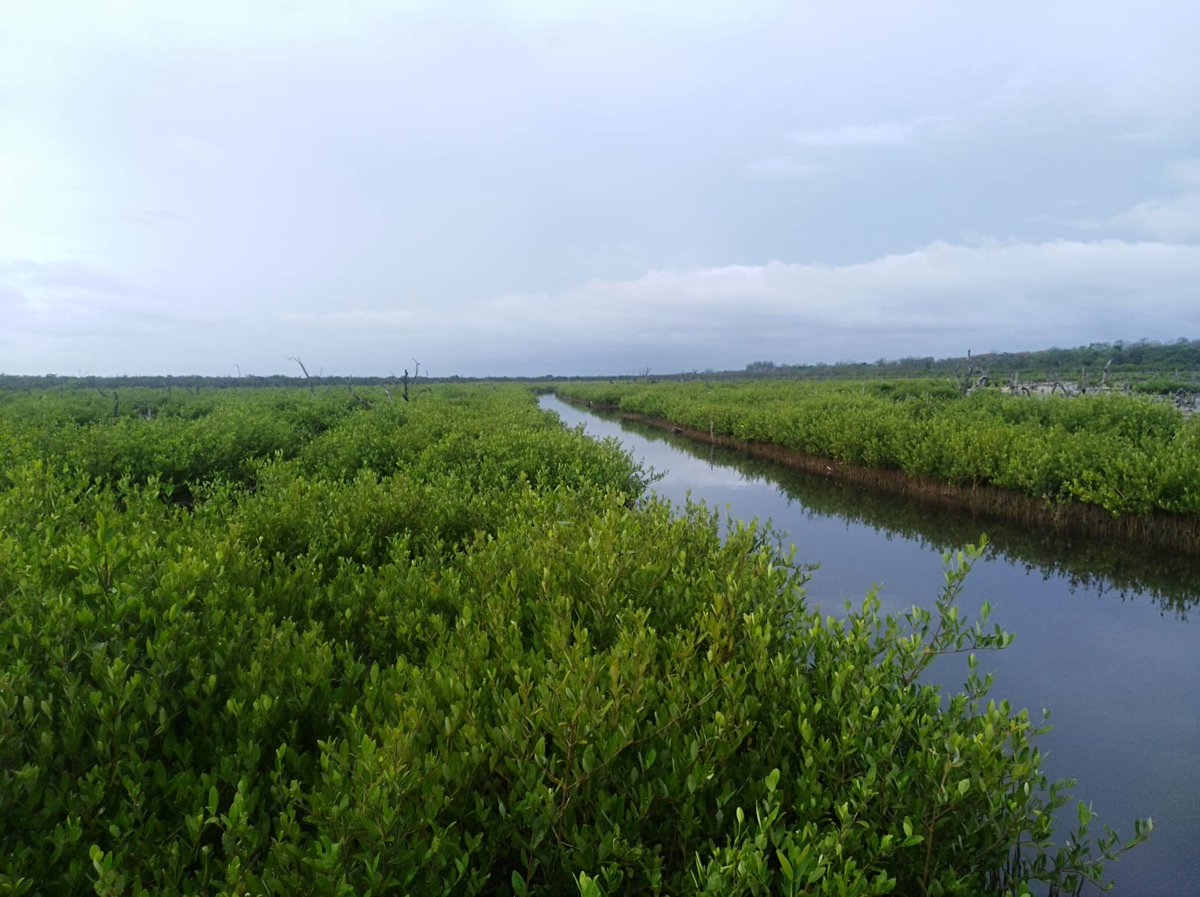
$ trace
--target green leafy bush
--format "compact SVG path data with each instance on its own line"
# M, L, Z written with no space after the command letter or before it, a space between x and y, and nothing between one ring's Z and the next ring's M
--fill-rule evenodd
M563 394L669 420L734 439L767 443L849 463L931 477L959 485L988 484L1053 502L1072 501L1096 505L1117 516L1162 511L1192 516L1200 515L1200 467L1195 462L1200 418L1187 418L1173 405L1136 396L1109 395L1031 398L982 389L966 397L945 381L910 380L849 382L761 381L706 383L572 383Z
M960 619L954 600L974 554L953 560L934 610L884 618L873 595L843 617L824 617L805 607L803 574L755 524L722 529L708 510L639 499L647 476L613 447L563 429L519 390L444 390L403 407L354 408L325 396L231 393L189 418L185 403L136 465L110 450L125 423L53 413L30 425L27 404L7 403L0 418L11 444L0 500L0 892L22 894L301 894L820 893L1015 893L1027 878L1069 889L1120 846L1107 834L1092 847L1077 833L1062 850L1051 844L1051 816L1066 798L1042 776L1033 723L988 695L970 657L1010 637ZM930 658L957 651L969 657L965 690L947 697L921 679ZM295 428L297 402L312 401L332 419ZM165 448L190 433L194 440L186 469ZM180 485L194 498L186 505L173 500ZM82 449L66 440L82 426Z

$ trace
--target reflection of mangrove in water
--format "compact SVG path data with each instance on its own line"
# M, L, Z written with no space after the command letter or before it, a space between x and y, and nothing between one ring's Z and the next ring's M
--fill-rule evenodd
M1145 593L1163 609L1186 619L1187 611L1200 603L1200 565L1194 557L1155 552L1109 539L1071 537L1024 527L987 514L952 512L801 471L774 462L757 459L728 448L713 446L615 415L589 411L646 439L663 442L700 460L735 469L748 478L772 482L813 516L838 518L860 523L886 535L900 535L941 551L960 547L987 532L992 554L1024 566L1027 571L1038 570L1045 578L1062 577L1073 587L1119 595L1124 601Z

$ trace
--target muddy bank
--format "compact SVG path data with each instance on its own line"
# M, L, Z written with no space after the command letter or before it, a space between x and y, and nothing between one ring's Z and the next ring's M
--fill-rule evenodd
M965 513L981 519L997 519L1055 533L1071 539L1102 539L1200 556L1200 520L1164 512L1116 517L1099 507L1075 502L1051 502L988 485L953 485L928 476L910 475L898 470L867 467L805 453L770 443L742 440L611 406L582 402L561 393L558 397L572 404L678 434L702 444L731 448L752 457L760 458L839 481L910 498L930 506Z

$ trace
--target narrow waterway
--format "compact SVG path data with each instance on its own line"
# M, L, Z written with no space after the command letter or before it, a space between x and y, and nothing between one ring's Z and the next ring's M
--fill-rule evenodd
M942 554L988 533L991 549L973 570L961 603L963 612L973 615L985 599L992 604L992 621L1017 635L1009 649L981 657L980 668L995 675L992 695L1028 709L1036 721L1044 708L1051 710L1053 730L1039 740L1049 777L1077 779L1076 796L1090 802L1099 819L1130 835L1134 817L1152 817L1155 828L1150 840L1108 867L1118 897L1173 895L1200 897L1200 620L1188 619L1200 615L1200 570L1194 559L1144 555L1118 545L1057 542L996 522L937 511L686 440L663 431L583 411L548 395L539 401L571 427L582 424L589 436L616 438L631 455L662 475L653 492L678 504L690 497L737 518L769 519L802 563L819 564L807 588L807 599L832 612L860 599L876 584L885 609L898 614L913 605L931 607L942 583ZM965 660L942 664L936 675L951 686L966 676Z

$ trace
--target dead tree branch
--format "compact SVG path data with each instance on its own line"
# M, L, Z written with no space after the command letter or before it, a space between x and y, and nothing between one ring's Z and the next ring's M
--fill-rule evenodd
M361 404L368 408L373 408L373 404L355 392L351 380L347 379L346 384L347 390L351 397Z
M296 356L285 356L290 360L295 361L299 366L309 386L311 395L315 396L315 387L312 382L311 378L304 364L300 358Z

